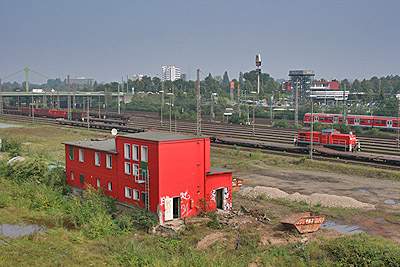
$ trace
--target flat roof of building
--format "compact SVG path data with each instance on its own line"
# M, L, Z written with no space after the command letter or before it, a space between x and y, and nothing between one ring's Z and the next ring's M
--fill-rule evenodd
M217 167L215 167L211 166L210 168L210 172L207 173L207 175L211 175L219 173L228 173L237 172L234 170L228 169Z
M131 134L119 135L121 137L125 137L139 139L153 141L161 142L162 141L169 141L186 140L203 138L207 138L209 136L201 136L186 134L175 133L159 132L155 132L147 131L149 132L144 132Z
M79 147L92 149L102 151L110 152L114 153L118 151L116 151L115 140L113 139L106 139L108 140L92 141L84 141L68 142L64 142L63 144L76 146Z

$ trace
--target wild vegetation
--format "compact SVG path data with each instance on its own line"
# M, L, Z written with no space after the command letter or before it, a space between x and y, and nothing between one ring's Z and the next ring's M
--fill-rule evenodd
M69 130L54 129L50 131L41 131L41 134L26 136L27 128L0 129L0 136L8 136L12 132L19 144L19 153L27 159L21 162L7 163L11 151L2 154L3 158L0 162L0 223L19 224L25 223L39 225L46 229L44 234L37 233L13 239L1 237L0 246L0 266L38 265L42 266L67 265L158 266L246 266L250 265L281 266L398 266L400 254L399 246L391 241L362 234L331 239L322 237L306 244L298 243L276 246L262 242L262 235L256 228L241 229L240 246L237 250L238 232L220 223L212 212L209 220L202 223L187 222L185 228L174 238L150 234L149 229L156 223L143 212L122 213L115 210L112 199L105 196L100 189L88 188L81 196L72 195L65 183L62 164L58 164L54 157L57 144L72 139L84 139L96 136L96 134L78 130L74 130L65 135L60 132ZM299 168L308 168L312 165L307 159L288 162L283 157L265 161L266 157L260 153L247 154L238 148L235 152L218 149L213 149L213 165L229 167L233 165L237 169L244 169L248 164L255 165L271 162L277 166L295 166ZM256 199L266 205L277 205L295 211L307 208L300 203L296 204ZM219 232L224 237L202 249L197 248L198 242L208 235ZM326 213L338 214L342 211L324 209ZM278 226L278 218L273 217L272 224ZM48 145L42 144L43 137L47 139ZM287 232L288 236L298 236L293 232ZM34 147L36 153L31 153ZM235 198L236 203L241 199ZM393 220L399 219L394 216Z

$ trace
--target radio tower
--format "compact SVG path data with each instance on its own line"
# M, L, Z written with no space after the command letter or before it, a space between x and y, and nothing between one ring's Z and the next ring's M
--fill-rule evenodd
M197 69L197 106L196 127L196 135L201 135L201 115L200 94L200 69Z

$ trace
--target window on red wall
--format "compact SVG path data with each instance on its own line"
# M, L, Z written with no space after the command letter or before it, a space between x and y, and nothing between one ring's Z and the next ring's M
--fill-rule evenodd
M129 174L130 176L131 172L131 163L129 162L125 162L125 174Z
M107 168L112 169L112 155L106 155L106 164Z
M74 172L71 171L71 180L74 180Z
M125 159L131 159L131 151L130 146L131 148L130 144L124 144L124 155Z
M100 153L96 152L95 153L95 164L96 166L100 166Z
M143 162L147 162L148 160L148 150L147 146L141 146L141 161Z
M139 159L139 146L137 145L133 145L132 148L133 152L133 156L132 157L134 158L131 158L135 161L138 161Z
M97 188L100 188L101 185L100 181L101 180L97 178L96 181Z
M108 190L111 191L112 191L112 182L108 182Z
M132 198L132 192L131 188L127 187L125 187L125 197L128 198Z
M80 162L84 162L84 153L83 149L79 149L79 160Z
M74 150L73 146L69 146L69 159L72 160L74 159Z

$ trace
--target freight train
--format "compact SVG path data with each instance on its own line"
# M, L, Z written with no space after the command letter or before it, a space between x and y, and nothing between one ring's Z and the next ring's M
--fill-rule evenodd
M399 125L399 118L395 117L375 116L361 115L347 115L347 124L350 126L357 126L365 128L371 128L386 129L393 130L398 129ZM313 113L314 123L319 122L323 124L330 125L337 123L343 123L343 114L333 114ZM311 124L311 113L305 113L303 120L304 124Z
M66 110L49 109L35 108L25 107L20 107L19 109L15 108L8 107L3 110L4 113L9 114L32 116L32 111L34 116L46 117L53 118L62 118L67 119L68 117L68 111ZM71 111L71 116L70 116L72 120L81 120L86 117L87 117L87 112L77 111Z
M352 152L358 151L361 149L360 144L355 135L351 134L342 134L339 130L333 129L326 129L319 132L313 132L311 139L311 132L304 131L300 131L294 141L295 145L300 146L306 146L310 145L312 139L313 145L321 146L338 150L342 150Z

